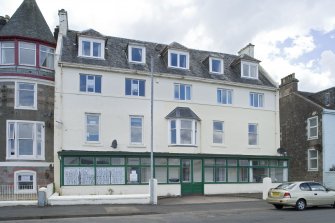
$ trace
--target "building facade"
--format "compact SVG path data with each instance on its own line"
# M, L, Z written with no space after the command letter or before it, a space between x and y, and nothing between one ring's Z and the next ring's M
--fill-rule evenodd
M298 91L298 81L295 77L294 73L282 79L280 89L280 117L281 139L281 146L287 153L291 160L289 180L292 181L311 180L320 182L331 188L335 188L335 141L333 135L335 131L335 88L327 89L316 93L304 92Z
M0 34L0 151L0 185L14 185L15 190L19 193L32 192L36 192L38 186L44 186L54 181L53 176L53 130L54 122L53 118L54 108L54 51L56 47L56 42L35 0L25 0L11 17L1 17Z
M274 182L287 181L288 169L287 157L281 156L276 152L279 145L279 95L275 84L253 56L254 46L250 44L236 55L190 49L178 43L174 42L168 45L108 36L91 29L80 32L68 29L66 10L59 10L60 22L56 53L55 80L55 186L62 195L75 194L126 194L147 193L150 176L151 112L151 75L153 75L153 129L154 175L158 182L158 196L197 194L211 194L245 192L258 192L262 190L261 184L263 177L271 177Z

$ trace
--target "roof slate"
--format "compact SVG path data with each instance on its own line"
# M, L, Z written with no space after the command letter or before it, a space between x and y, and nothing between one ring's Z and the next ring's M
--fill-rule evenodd
M166 117L166 119L182 118L183 119L194 119L198 121L202 120L189 108L187 107L176 107L174 110L169 113Z
M52 33L45 20L35 0L24 0L23 2L10 19L6 25L4 25L0 31L0 36L14 36L30 38L34 39L39 40L45 41L52 44L56 43Z
M66 36L64 36L61 61L64 62L93 65L134 70L150 72L151 62L151 57L153 57L154 63L154 73L171 74L179 76L204 78L208 79L247 84L277 88L260 70L259 68L259 80L242 78L240 72L240 66L232 63L241 60L245 60L259 62L259 61L251 57L247 57L227 54L223 53L205 51L186 48L180 44L174 42L170 45L148 42L116 37L105 36L106 40L105 59L97 59L78 57L78 42L77 37L80 32L69 30ZM170 47L186 50L189 52L189 69L178 69L168 67L162 53L167 48L172 48ZM127 48L130 43L142 45L146 47L146 64L136 64L128 62L127 53ZM210 55L216 55L224 60L224 75L211 74L207 65L203 63Z

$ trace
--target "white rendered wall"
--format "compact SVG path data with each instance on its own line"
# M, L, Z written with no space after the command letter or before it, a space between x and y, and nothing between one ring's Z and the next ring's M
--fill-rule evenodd
M142 194L149 194L149 185L110 185L108 186L80 186L78 190L78 186L63 186L61 189L61 196L78 195L109 195ZM181 196L181 188L180 184L172 184L170 185L158 185L157 190L158 196Z
M261 155L277 155L278 141L276 131L277 126L276 119L276 101L275 92L262 90L248 89L238 87L224 86L217 84L175 80L167 78L156 78L155 83L154 124L154 146L156 152L211 153ZM150 134L150 90L150 79L144 76L128 75L101 71L97 72L85 71L78 69L63 68L63 90L62 107L63 149L70 150L111 151L111 143L115 138L118 142L117 151L129 151L138 152L149 151ZM191 108L201 119L198 130L197 147L183 148L168 146L168 120L164 118L178 106ZM85 113L101 113L101 142L97 144L85 144ZM102 94L79 92L79 73L85 73L102 75ZM130 145L129 115L138 115L144 117L144 136L143 145ZM146 79L146 97L125 96L124 87L125 77ZM188 102L173 100L173 83L183 83L192 85L192 100ZM225 121L225 145L217 146L212 144L213 131L212 126L213 120ZM233 105L226 106L217 104L216 99L216 91L217 87L225 87L234 90ZM255 147L248 147L248 123L259 123L259 145ZM264 93L264 108L249 108L249 95L250 91Z
M244 193L262 193L263 191L263 184L257 183L249 183L245 184L205 184L204 187L204 194L206 195L221 194L225 194Z

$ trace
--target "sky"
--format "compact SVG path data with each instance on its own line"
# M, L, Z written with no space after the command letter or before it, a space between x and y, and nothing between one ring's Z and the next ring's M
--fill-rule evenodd
M96 0L92 1L76 0L36 0L52 32L58 23L58 10L65 9L68 13L69 29L81 31L91 28L105 35L168 44L175 41L189 48L234 54L249 43L255 44L255 58L261 61L261 65L279 85L282 77L294 73L299 82L299 90L315 92L335 86L335 0L329 0L192 0ZM0 15L12 15L22 2L22 0L0 0Z

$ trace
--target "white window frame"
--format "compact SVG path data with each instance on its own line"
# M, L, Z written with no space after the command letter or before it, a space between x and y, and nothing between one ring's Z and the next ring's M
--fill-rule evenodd
M79 92L91 94L101 94L102 90L102 75L89 74L79 73ZM93 86L93 91L88 91L89 86L88 83L89 77L93 77L94 87ZM81 88L81 76L85 76L85 91L82 91ZM97 90L96 83L96 78L97 78L100 77L100 92L97 91L96 88Z
M174 83L174 87L173 92L175 101L176 100L184 101L188 101L192 100L192 85L188 84L176 83ZM181 96L181 88L182 86L185 87L185 99L182 99ZM187 96L187 92L186 94L187 90L186 90L188 86L190 90L190 97L188 100ZM178 90L178 93L179 97L176 97L175 94L175 90L177 86Z
M180 118L182 119L170 119L168 122L168 141L169 145L176 146L196 146L197 144L197 121L193 119L184 119ZM192 123L191 142L190 144L182 144L181 141L181 121L191 121ZM171 132L171 121L175 121L176 123L176 143L172 143L171 140L172 135Z
M1 42L0 43L0 65L11 65L15 64L15 42L13 41L3 41ZM2 50L5 49L13 49L14 53L13 63L2 63L3 59ZM5 47L4 48L3 43L12 43L13 45L13 47Z
M184 51L180 51L169 49L168 52L168 67L182 69L189 69L189 53ZM180 64L180 55L185 55L186 57L186 67L181 67ZM173 54L177 54L177 66L174 66L171 64L172 60L171 61L171 56L172 52Z
M19 56L18 56L19 58L19 65L32 66L36 66L36 45L35 43L20 41L18 45L19 50L18 48ZM21 63L21 48L24 49L31 50L33 49L25 48L21 47L21 43L30 44L30 45L34 45L34 64L27 64Z
M308 149L308 171L318 171L318 155L319 155L317 150L315 149ZM316 160L317 161L316 163L317 167L315 168L311 167L311 162L312 160ZM311 157L311 151L316 151L316 157Z
M128 56L129 62L136 63L137 63L141 64L146 62L146 48L143 46L133 45L129 45L128 48ZM134 48L138 48L142 50L141 61L136 61L132 60L132 49Z
M214 120L213 123L213 139L212 143L216 145L224 145L225 143L225 122L223 121ZM222 141L220 143L214 142L214 135L215 133L219 133L221 135L221 139ZM222 131L218 130L215 130L214 125L214 123L221 123L222 125Z
M258 123L248 123L248 145L252 147L257 147L259 144L259 127ZM249 143L250 139L250 134L255 134L256 136L256 144L251 144ZM249 132L249 126L251 125L255 125L256 127L256 133Z
M105 57L105 40L101 39L90 38L84 37L79 37L79 43L78 52L78 56L82 57L91 58L100 59L104 59ZM82 42L85 41L90 42L90 55L84 55L82 51ZM101 57L93 56L93 43L100 43Z
M101 142L101 114L99 113L85 113L85 142L87 144L100 144ZM98 134L99 140L97 141L88 141L87 139L88 133L88 129L87 116L97 116L99 117L98 128Z
M51 47L44 45L40 45L39 48L39 53L40 51L39 58L40 56L39 61L39 66L47 69L54 70L54 57L55 49ZM42 66L41 56L42 52L47 54L47 59L49 55L52 55L52 67L44 66ZM45 47L46 49L47 50L42 50L42 47Z
M27 170L19 170L14 172L14 193L17 194L28 194L37 193L36 175L36 173L35 171ZM33 188L31 189L24 189L26 190L19 189L19 179L18 179L20 175L29 175L33 176Z
M130 127L130 134L129 139L130 139L129 141L131 145L143 145L144 133L143 129L144 125L143 127L144 123L144 119L143 116L140 116L132 115L129 117ZM131 138L132 134L133 126L132 127L131 122L132 118L137 118L141 119L141 125L140 130L141 128L141 133L142 137L141 138L141 142L133 142L132 140L132 136ZM136 128L138 128L137 126Z
M313 116L315 117L311 117L307 119L308 127L307 126L308 130L308 140L317 139L318 139L318 116ZM316 136L311 136L311 128L316 128ZM316 124L315 126L311 126L310 122L312 122L310 121L314 119L316 119Z
M17 109L33 110L37 110L37 97L38 87L37 83L29 82L24 82L19 81L15 82L15 98L14 102L15 104L14 108ZM25 84L29 84L34 85L34 101L33 106L22 106L18 103L20 103L19 94L19 84L22 84L20 83Z
M45 160L45 123L43 122L32 121L18 120L7 120L6 127L6 159L9 160ZM33 144L33 155L19 155L18 144L19 137L18 130L18 124L33 124L33 130L32 134ZM38 141L37 132L37 125L41 125L41 153L39 156L37 153L37 139ZM14 155L11 155L9 140L10 139L14 140ZM10 136L10 130L9 128L10 124L14 124L14 133L13 131L14 137Z
M256 63L242 61L241 64L241 77L243 78L258 79L258 64ZM254 77L251 76L251 67L254 66L256 67L256 71L255 71L256 76ZM245 75L243 71L243 67L244 65L248 66L248 75Z
M232 105L233 103L233 91L232 89L218 88L217 89L217 103L225 105ZM223 92L226 92L226 102L228 103L224 103L223 96L224 95ZM218 91L222 92L221 93L221 98L218 97ZM229 99L229 95L230 97L230 102Z
M250 92L249 95L249 106L253 107L254 108L263 108L264 106L264 93L252 92ZM258 103L256 105L255 100L254 98L257 97L258 101L257 99ZM253 95L253 100L251 100L251 95ZM261 104L260 102L261 100Z
M210 57L209 60L209 69L210 73L217 74L223 74L224 72L223 59L214 57ZM219 72L213 71L212 67L213 69L212 64L213 60L221 61L220 62L220 69L221 71Z

